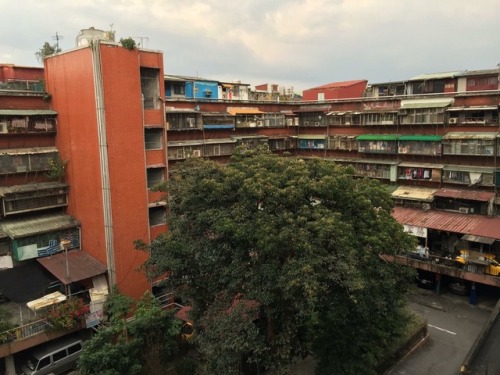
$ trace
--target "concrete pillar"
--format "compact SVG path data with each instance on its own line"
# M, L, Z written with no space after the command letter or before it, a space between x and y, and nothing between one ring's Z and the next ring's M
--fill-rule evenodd
M4 357L5 366L6 370L5 375L16 375L16 371L15 366L13 354L8 356Z

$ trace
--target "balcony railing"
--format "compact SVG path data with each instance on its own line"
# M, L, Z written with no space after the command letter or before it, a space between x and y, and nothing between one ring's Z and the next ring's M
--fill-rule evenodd
M42 319L23 325L22 325L4 332L0 333L0 344L10 343L17 340L21 340L46 332L51 327L47 320L48 319Z

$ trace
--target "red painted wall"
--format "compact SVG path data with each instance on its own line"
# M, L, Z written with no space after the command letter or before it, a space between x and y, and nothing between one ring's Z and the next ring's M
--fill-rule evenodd
M100 48L103 83L103 99L99 102L106 108L104 117L106 128L108 165L111 196L111 208L114 257L116 273L116 283L122 292L138 299L151 286L144 275L138 269L146 259L147 254L135 250L133 242L140 239L148 242L150 237L148 209L148 192L146 182L146 165L144 145L144 128L141 95L140 66L159 67L159 77L163 80L163 61L161 53L128 50L115 45L102 44ZM57 141L62 157L70 160L67 175L70 186L70 200L68 212L82 222L82 248L88 251L103 263L107 264L104 231L104 213L99 150L97 111L91 50L89 46L46 59L47 90L53 95L53 106L59 113L59 123ZM162 124L163 108L148 111L148 121Z
M0 81L15 80L43 80L44 76L44 71L43 67L29 67L17 66L10 64L0 64Z
M360 82L351 84L351 85L340 87L334 87L330 88L326 87L321 87L309 89L303 91L303 101L318 101L318 94L323 93L324 95L324 100L344 99L351 98L361 98L366 87L367 81L362 81Z

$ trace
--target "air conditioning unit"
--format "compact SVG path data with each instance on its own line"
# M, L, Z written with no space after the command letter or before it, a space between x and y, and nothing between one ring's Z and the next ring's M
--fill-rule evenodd
M193 150L192 156L195 157L201 157L201 150Z
M319 126L320 124L317 120L314 124L315 126Z
M351 122L350 121L346 121L345 124L346 125L351 125Z
M6 122L0 122L0 133L4 133L2 134L8 133L8 129L7 124Z
M459 212L461 213L468 214L469 212L469 208L464 207L460 207L462 208L459 208Z
M304 121L304 125L307 125L305 126L309 125L309 121Z
M458 120L457 118L450 118L448 121L449 124L457 124Z

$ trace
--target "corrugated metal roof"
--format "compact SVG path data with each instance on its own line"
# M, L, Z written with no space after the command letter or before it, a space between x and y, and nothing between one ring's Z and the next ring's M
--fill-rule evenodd
M4 232L12 239L14 239L49 232L74 228L79 226L80 224L76 219L69 215L61 214L43 214L45 215L32 216L25 218L7 219L0 221L0 230Z
M461 75L465 72L463 71L454 71L450 72L445 72L437 73L423 74L409 79L409 81L418 81L425 80L440 79L453 78L457 76Z
M488 237L479 236L471 235L466 235L462 236L461 239L466 241L483 243L486 244L490 245L494 243L495 241L496 240Z
M474 166L454 165L445 165L442 170L449 171L459 171L477 173L492 173L496 170L492 167L480 167Z
M7 194L18 193L33 191L48 189L57 188L66 188L68 185L64 183L56 182L45 182L43 183L35 183L20 185L8 186L4 186L0 187L0 196L3 196Z
M4 149L0 150L0 155L12 155L31 154L50 153L54 153L59 151L56 147L38 147L36 148L28 148L8 149Z
M412 186L400 186L392 193L392 197L395 198L414 200L429 202L433 202L433 195L438 189L425 188Z
M402 109L408 109L431 108L442 108L448 106L453 102L454 98L433 98L429 99L419 99L405 100L401 100L400 107Z
M397 166L402 167L417 168L421 168L440 169L444 168L444 166L443 164L423 163L402 162Z
M197 113L199 112L192 108L180 108L170 107L166 107L165 109L166 113Z
M0 115L13 116L24 116L45 115L53 115L51 116L57 115L57 112L52 110L36 109L0 109Z
M168 147L179 147L184 146L201 145L203 144L203 140L185 140L183 141L170 141L167 143Z
M487 139L494 140L496 137L498 133L494 132L450 132L441 137L444 139Z
M261 111L257 108L253 107L228 107L227 110L228 113L232 115L243 114L261 114L266 112Z
M107 272L107 268L95 258L86 251L76 250L71 250L66 252L68 253L63 252L50 256L42 258L37 258L37 261L65 285L94 277ZM66 269L66 260L67 258L68 272Z
M298 134L297 139L302 139L302 140L306 139L319 140L325 140L326 138L326 136L324 135L319 135L313 134L315 135L299 135Z
M236 143L236 140L231 138L216 138L212 139L204 139L204 144L215 144L232 143Z
M461 106L463 107L452 107L447 109L446 111L475 111L498 110L498 106L471 106L465 107Z
M462 72L464 73L459 74L459 76L471 76L490 75L498 75L499 73L499 69L497 68L493 68L495 69L474 70L468 71Z
M398 135L388 134L363 134L356 137L357 140L366 141L376 140L391 141L395 141L398 139Z
M440 141L442 140L442 136L436 135L403 135L399 137L400 141L404 140L405 141Z
M500 217L493 217L481 215L463 214L441 211L432 210L428 211L397 206L393 208L392 216L401 224L423 227L437 230L488 237L500 240Z
M454 198L461 199L480 201L487 202L494 198L496 193L490 192L474 190L465 190L455 189L441 188L434 193L434 197Z

